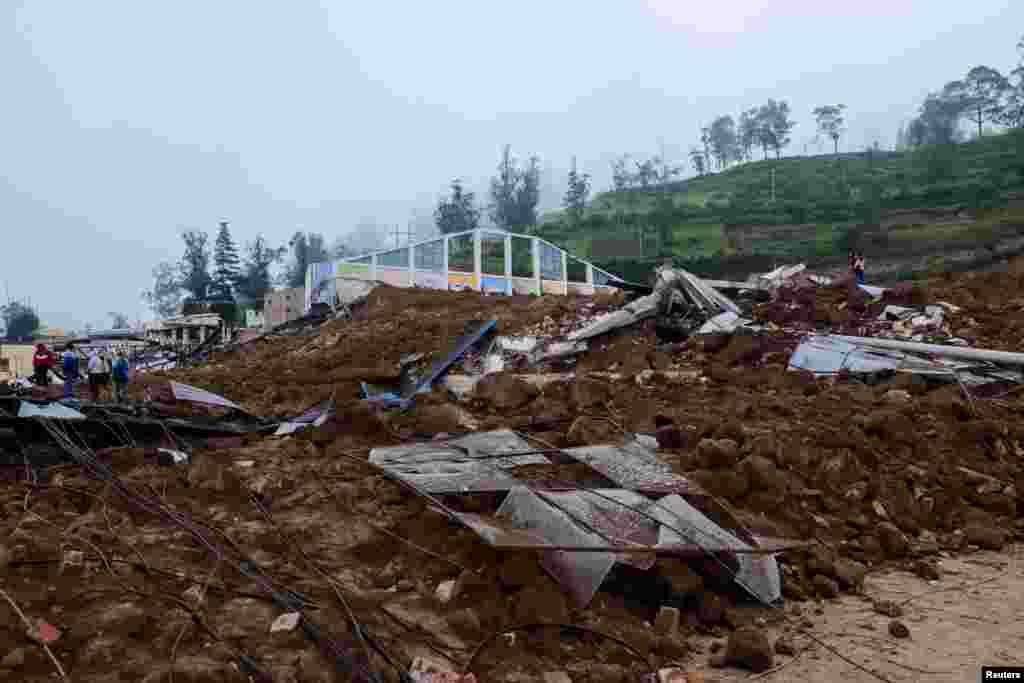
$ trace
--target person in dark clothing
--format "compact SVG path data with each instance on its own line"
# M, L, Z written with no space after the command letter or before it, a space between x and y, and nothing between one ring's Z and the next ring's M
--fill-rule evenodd
M54 367L55 361L54 354L47 348L45 344L38 343L33 358L33 365L35 382L37 386L48 386L50 382L49 377L50 370Z
M69 345L62 356L62 369L65 380L65 389L64 393L65 399L70 399L74 397L74 384L79 378L80 361L78 356Z
M865 279L864 271L865 267L865 259L862 253L857 253L854 263L854 273L858 284L865 284Z

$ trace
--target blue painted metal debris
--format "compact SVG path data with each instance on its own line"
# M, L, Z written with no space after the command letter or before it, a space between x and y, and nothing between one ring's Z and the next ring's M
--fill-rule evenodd
M455 348L443 359L434 364L423 379L414 384L412 388L400 394L393 392L387 392L372 394L370 388L366 383L361 383L361 394L363 399L391 408L407 409L414 403L416 394L430 391L432 385L448 371L450 367L469 351L476 344L495 329L497 321L493 319L482 323L478 329L461 337L456 341Z

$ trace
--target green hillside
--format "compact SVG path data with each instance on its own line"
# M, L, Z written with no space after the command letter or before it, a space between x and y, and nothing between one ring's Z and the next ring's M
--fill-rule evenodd
M579 254L621 272L635 262L648 269L650 260L667 256L710 273L734 266L779 260L836 261L852 246L891 250L912 248L940 252L945 248L1003 239L1024 224L1024 213L1010 207L1014 194L1024 192L1024 130L957 144L925 147L903 152L868 151L856 154L795 157L738 164L722 172L664 185L601 193L594 197L580 222L572 225L563 212L547 215L538 234ZM594 253L596 240L631 238L642 244L643 259L608 259ZM907 214L909 209L957 209L965 221L933 220ZM905 214L907 224L898 223Z

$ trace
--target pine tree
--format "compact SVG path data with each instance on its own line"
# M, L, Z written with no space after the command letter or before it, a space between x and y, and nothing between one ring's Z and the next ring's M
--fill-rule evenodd
M226 298L231 298L237 289L240 277L240 261L236 246L230 234L227 221L221 221L219 231L215 242L214 253L214 261L215 267L213 277L214 283L220 295Z
M473 230L477 228L479 224L480 213L475 204L475 197L474 192L465 192L460 179L454 179L451 185L451 196L440 200L434 215L436 227L443 234L449 234Z
M205 232L194 230L182 231L181 236L185 244L185 252L178 265L182 287L194 301L201 301L206 298L208 286L213 282L209 272L210 251L208 245L208 236Z
M589 175L577 173L576 160L573 156L571 169L568 176L568 185L563 204L572 223L576 224L581 220L589 192Z

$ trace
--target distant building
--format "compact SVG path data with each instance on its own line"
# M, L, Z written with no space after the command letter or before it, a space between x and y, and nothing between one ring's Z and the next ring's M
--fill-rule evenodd
M221 316L213 313L201 313L190 315L183 315L146 323L144 330L145 340L163 345L185 347L201 344L214 335L219 336L223 341L226 329Z
M265 296L263 314L263 324L264 330L269 330L286 322L302 317L305 311L304 302L306 298L304 286L268 292Z

